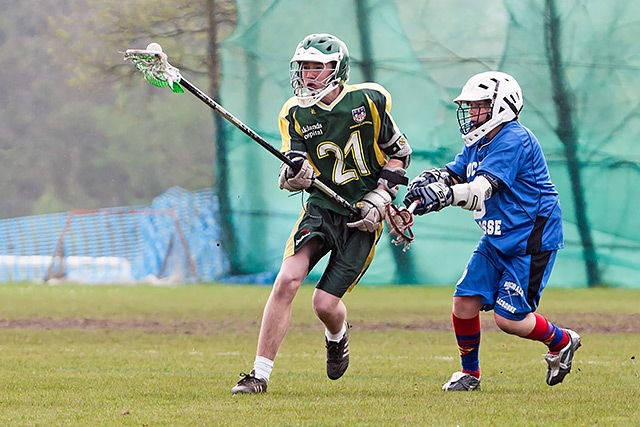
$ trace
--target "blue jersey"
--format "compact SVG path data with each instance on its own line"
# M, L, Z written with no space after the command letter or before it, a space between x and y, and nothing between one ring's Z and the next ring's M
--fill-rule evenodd
M492 140L488 141L484 138L472 146L466 146L447 167L455 174L468 182L472 181L480 174L485 174L499 181L498 190L485 203L485 210L475 211L475 219L484 232L483 238L504 254L511 255L531 254L563 248L562 214L557 191L551 180L545 158L539 143L533 133L517 121L513 121L506 124Z

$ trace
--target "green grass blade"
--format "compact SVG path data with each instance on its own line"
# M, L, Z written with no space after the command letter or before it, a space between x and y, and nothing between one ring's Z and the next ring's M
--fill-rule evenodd
M619 289L545 289L539 310L561 326L573 328L582 335L583 345L576 354L572 371L562 384L550 388L545 383L544 345L497 331L491 313L482 314L483 340L480 349L483 373L482 392L446 393L439 388L459 366L456 343L450 325L452 287L369 287L360 285L343 299L349 310L351 364L344 377L334 382L325 377L324 330L310 307L314 287L303 285L294 301L291 326L278 355L266 395L232 396L229 389L253 363L262 310L269 296L270 287L231 285L190 285L171 287L137 286L104 286L3 284L0 288L0 425L18 426L144 426L388 426L635 426L640 415L637 403L640 347L640 291Z

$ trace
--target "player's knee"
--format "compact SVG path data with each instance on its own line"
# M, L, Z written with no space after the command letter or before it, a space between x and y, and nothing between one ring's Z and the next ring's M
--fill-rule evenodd
M526 324L525 319L516 320L507 318L502 316L494 311L494 319L496 324L498 328L507 333L513 335L524 336L528 333Z
M340 298L323 291L317 290L314 293L312 300L313 309L316 315L321 318L325 316L333 314L336 310L336 306L340 303Z
M287 273L289 272L280 271L275 281L272 291L275 297L293 299L297 292L301 284L303 277L299 277L298 275Z
M456 317L466 319L472 318L479 314L482 307L482 303L480 297L463 297L457 296L453 298L453 312Z

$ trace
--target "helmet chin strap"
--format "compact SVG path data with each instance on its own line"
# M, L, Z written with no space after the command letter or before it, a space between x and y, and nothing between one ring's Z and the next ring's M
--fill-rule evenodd
M488 113L492 116L481 124L473 128L467 134L463 134L462 137L464 141L466 146L470 146L474 145L477 141L486 135L490 133L504 122L503 117L495 117L490 113Z
M472 146L480 139L488 133L495 127L500 124L499 120L490 119L478 127L472 130L466 134L462 135L462 137L467 147L468 146Z
M298 100L298 104L300 107L307 108L317 104L320 101L327 95L339 86L339 82L334 80L326 87L318 92L312 91L312 94L308 95L296 95Z

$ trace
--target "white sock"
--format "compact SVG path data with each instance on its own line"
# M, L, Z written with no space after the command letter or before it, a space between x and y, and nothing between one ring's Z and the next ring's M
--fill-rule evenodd
M260 379L264 379L269 381L270 375L274 365L274 361L261 356L256 356L254 363L254 374L256 378Z
M339 342L344 336L346 332L346 323L344 323L342 328L340 332L336 334L331 334L326 328L325 331L325 335L328 341Z

